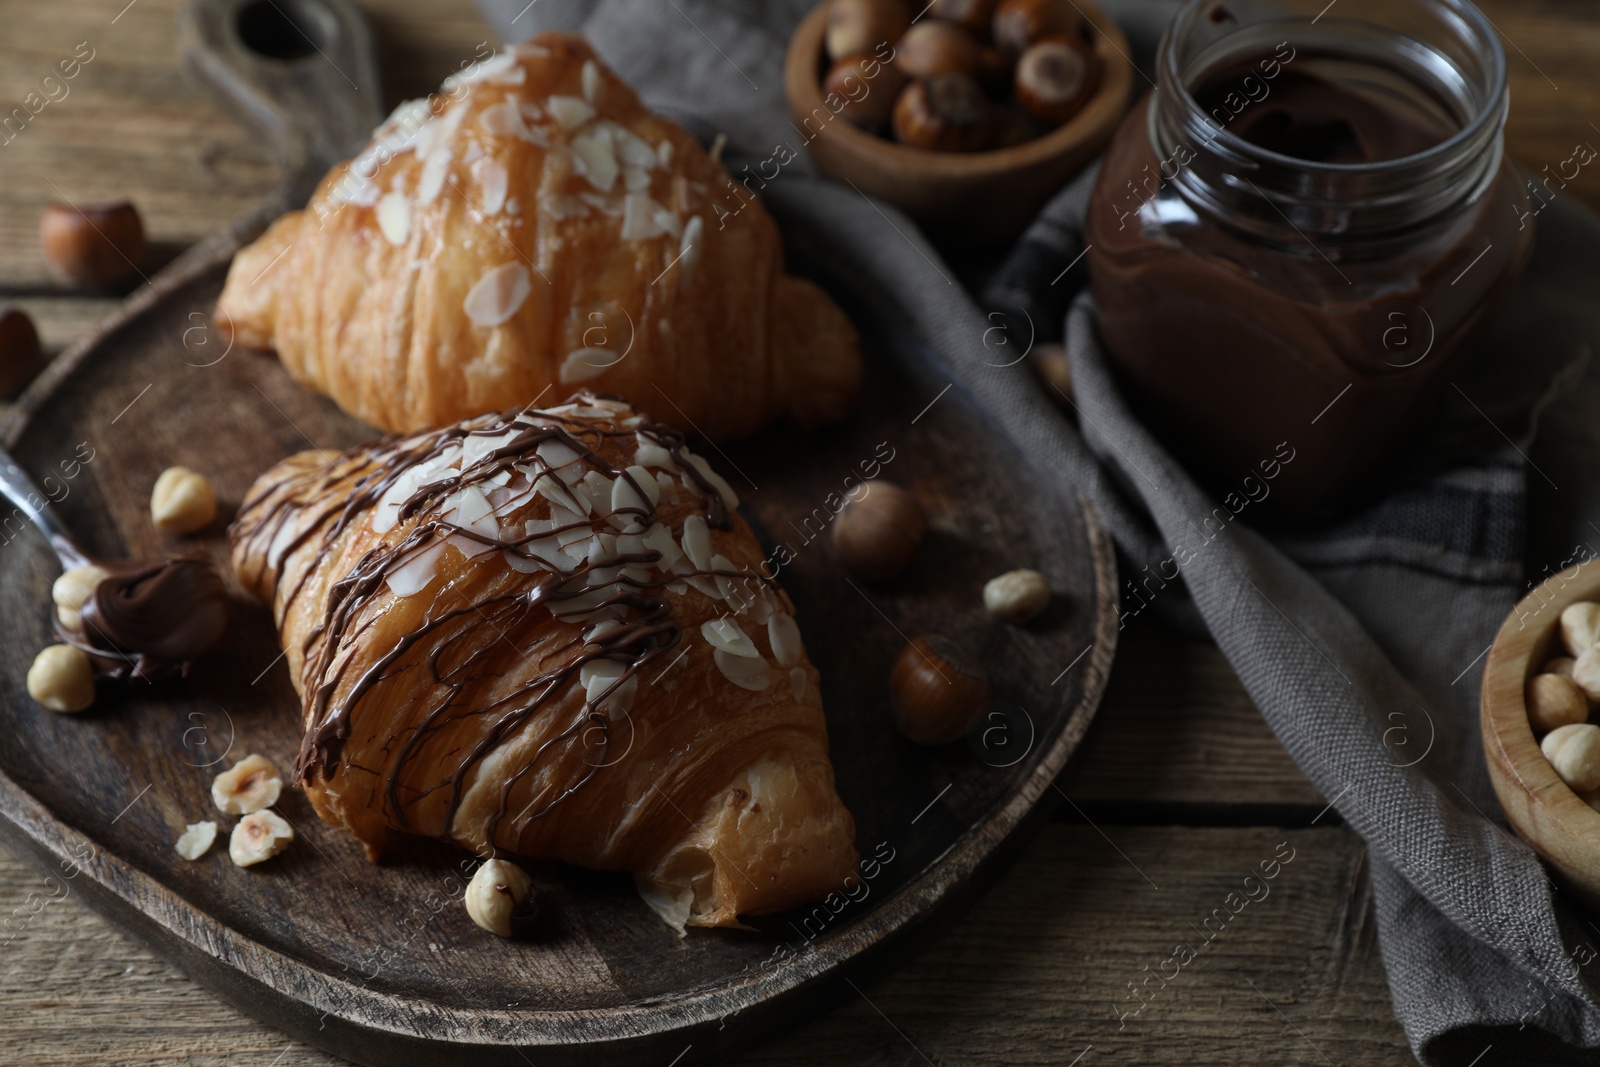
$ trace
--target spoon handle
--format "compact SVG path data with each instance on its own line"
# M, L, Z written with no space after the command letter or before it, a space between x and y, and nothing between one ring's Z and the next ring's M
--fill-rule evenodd
M49 506L49 500L38 488L27 473L9 453L0 448L0 493L45 535L64 569L89 563L91 559L81 550Z

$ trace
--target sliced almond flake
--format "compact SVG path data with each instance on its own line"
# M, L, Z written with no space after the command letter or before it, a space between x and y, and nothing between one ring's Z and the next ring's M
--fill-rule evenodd
M531 292L531 277L523 263L510 262L491 269L468 291L463 303L464 312L475 325L486 327L497 326L511 319L524 304Z
M803 703L806 694L808 682L806 671L800 667L794 667L789 671L789 676L792 700L797 703Z
M773 678L773 670L765 660L759 657L753 659L743 656L731 654L721 649L717 649L712 656L719 670L727 680L744 689L756 692L764 691L771 685Z
M679 263L682 270L687 274L692 271L699 261L704 226L702 216L696 215L691 217L684 228L680 244Z
M596 124L575 136L570 143L575 171L601 192L610 192L615 185L620 170L613 145L610 125Z
M652 182L650 176L645 170L630 166L623 169L624 188L631 192L635 192L647 190Z
M410 200L402 193L389 193L380 199L377 205L376 214L380 230L387 241L394 246L403 246L408 239L411 220Z
M705 571L710 569L712 554L709 526L701 515L691 515L684 520L681 537L683 551L697 570Z
M609 216L620 216L623 210L620 198L614 195L606 196L591 192L583 192L578 194L579 198L585 203Z
M484 82L510 86L516 86L525 84L527 80L526 69L519 64L501 73L485 77ZM508 54L507 58L512 58Z
M773 657L780 666L791 667L799 663L803 650L803 645L798 626L792 616L782 612L774 612L767 621L768 638Z
M644 139L622 125L608 122L619 157L624 165L647 171L655 168L658 164L656 153Z
M448 92L461 85L467 85L504 76L514 67L518 67L516 55L509 51L497 53L484 60L475 62L463 70L446 78L441 87Z
M666 587L669 592L675 595L680 596L685 595L689 588L684 580L675 580L668 583Z
M463 470L469 470L494 453L508 445L518 437L521 431L517 428L513 428L494 435L475 433L466 435L460 446L461 465Z
M482 201L479 207L485 216L492 216L498 214L504 205L508 186L508 173L504 164L492 157L486 157L473 166L482 190Z
M609 514L612 495L612 479L596 470L590 470L584 475L579 487L582 494L591 502L592 512L602 515Z
M701 627L701 634L714 648L735 656L760 659L760 654L753 642L734 619L724 617L705 621Z
M389 573L386 578L386 584L395 596L407 597L423 590L431 583L437 573L437 562L447 547L446 541L438 540Z
M612 659L596 659L583 663L579 670L579 682L585 687L587 701L592 703L608 688L622 678L626 673L626 665Z
M542 121L544 117L544 112L535 102L523 100L519 102L519 106L521 113L525 120L536 123Z
M610 511L615 514L631 511L651 511L654 506L654 501L651 497L652 490L658 490L654 480L642 467L631 467L626 472L630 477L619 476L612 481L612 492L610 502Z
M566 443L557 439L547 439L539 444L536 453L540 460L551 470L557 470L577 462L582 458L581 454Z
M716 583L712 578L701 575L688 575L683 579L708 598L715 601L721 601L721 593Z
M462 158L464 163L469 165L481 158L486 154L482 145L478 140L472 140Z
M505 209L508 215L516 216L520 214L522 209L520 201L516 196L511 196L506 200Z
M655 523L641 539L645 548L659 553L660 558L654 566L663 572L670 572L673 566L682 556L681 550L672 535L670 528L660 523Z
M418 184L417 195L419 202L423 204L430 204L436 199L442 188L453 158L453 151L445 146L430 154L422 168Z
M583 637L585 643L593 643L600 637L621 627L622 623L616 620L604 620L585 631Z
M657 146L656 153L661 166L665 168L670 166L673 156L673 143L669 140L663 140Z
M372 147L382 145L394 153L408 150L414 144L418 131L432 119L432 113L428 98L414 98L400 103L383 122L374 129L371 136Z
M683 227L680 219L675 213L664 207L658 209L652 218L661 230L675 238L681 238Z
M513 46L513 50L523 56L543 58L548 58L551 54L548 49L541 45L535 43L530 39Z
M703 457L685 452L684 454L686 461L694 465L711 485L716 489L729 509L736 509L739 505L739 498L727 481L718 474Z
M669 231L661 223L658 216L664 209L647 195L640 193L630 193L624 199L624 218L621 234L623 240L644 240L659 236Z
M515 100L509 99L486 107L478 114L478 124L489 135L504 137L521 137L527 130L520 110Z
M595 109L586 101L578 97L562 95L552 95L548 100L546 106L551 117L565 129L574 129L581 126L595 116Z
M749 613L752 621L758 625L765 625L776 612L774 608L772 599L765 589L754 590L754 603Z
M636 436L637 445L634 459L636 463L648 467L660 468L676 471L677 467L669 450L647 435L638 432Z
M601 88L601 75L597 65L592 59L584 61L581 71L581 80L584 99L591 104L597 104L598 95Z
M668 504L675 504L679 501L678 482L664 471L657 471L656 478L660 493L660 499Z
M558 505L564 514L575 515L575 521L580 521L592 511L592 507L586 494L571 487L558 478L548 475L542 475L535 482L535 491L550 502L553 516Z
M559 381L567 384L590 380L600 375L620 361L614 353L606 349L584 347L570 352L563 361L558 373Z
M720 573L715 576L721 598L732 606L737 613L744 614L752 605L754 597L744 581ZM738 568L724 556L718 554L713 556L711 569L720 572L740 572Z

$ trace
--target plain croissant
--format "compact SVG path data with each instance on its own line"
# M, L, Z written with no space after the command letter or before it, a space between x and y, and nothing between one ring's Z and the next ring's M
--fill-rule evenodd
M328 173L305 210L287 213L234 258L217 312L242 344L273 349L294 377L370 424L401 433L564 394L577 382L650 405L677 428L716 440L745 436L785 414L804 426L838 420L855 401L862 377L856 332L838 307L817 285L784 274L778 229L758 202L731 213L722 205L751 199L682 127L647 111L629 86L601 65L583 39L547 32L448 81L439 95L401 105L357 158Z
M585 394L560 407L477 417L449 427L358 447L329 462L317 452L294 455L258 478L230 531L235 570L246 588L273 606L293 683L303 699L304 738L296 771L321 818L355 833L375 859L390 840L411 836L451 840L484 856L504 852L635 874L642 896L673 925L736 925L737 917L793 908L840 886L855 864L853 820L836 793L816 670L808 662L788 597L760 573L761 547L739 515L732 489L672 431L611 398Z

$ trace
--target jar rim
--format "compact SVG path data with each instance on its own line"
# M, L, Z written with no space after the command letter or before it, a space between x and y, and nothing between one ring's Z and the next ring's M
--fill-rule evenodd
M1489 74L1486 97L1472 118L1448 137L1420 152L1384 160L1358 163L1332 163L1309 160L1276 152L1248 141L1223 126L1216 128L1210 143L1220 142L1229 151L1248 158L1313 174L1354 175L1384 173L1402 166L1421 165L1448 157L1484 136L1484 126L1503 122L1508 77L1507 62L1497 29L1470 0L1416 0L1416 2L1446 9L1471 26L1478 40L1487 46ZM1158 79L1175 88L1185 106L1198 113L1202 109L1179 70L1175 42L1187 33L1216 0L1189 0L1164 32L1158 48ZM1319 21L1321 14L1311 20L1311 25Z

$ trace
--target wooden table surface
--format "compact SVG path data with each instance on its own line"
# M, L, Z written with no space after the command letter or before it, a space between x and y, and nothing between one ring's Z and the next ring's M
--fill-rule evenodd
M1068 802L982 902L939 932L910 963L830 1012L752 1051L740 1063L937 1064L1191 1064L1401 1064L1414 1062L1392 1011L1376 943L1362 846L1287 758L1214 647L1139 623L1126 631L1104 707L1078 762L1059 785ZM34 316L53 355L114 309L117 299L74 292L50 280L36 243L38 215L48 201L133 199L142 212L159 263L249 208L276 180L254 145L180 76L172 38L177 0L0 0L0 113L7 113L85 41L93 55L68 90L0 144L0 305L18 305ZM339 1062L236 1013L68 897L34 915L0 957L0 1062L23 1064L250 1064L301 1067ZM1482 6L1505 37L1513 87L1508 147L1532 171L1561 163L1579 141L1600 142L1600 13L1586 0L1495 0ZM466 0L366 0L383 55L390 101L424 94L491 35ZM1269 897L1253 905L1135 1016L1130 993L1261 860L1294 850ZM0 850L0 914L9 915L42 888L40 876ZM1588 169L1563 192L1600 205L1600 170Z

